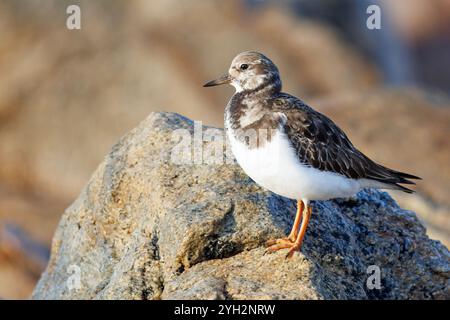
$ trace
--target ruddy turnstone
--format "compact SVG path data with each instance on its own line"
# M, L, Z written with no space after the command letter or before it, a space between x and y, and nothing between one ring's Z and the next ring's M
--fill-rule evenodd
M352 196L363 188L395 189L410 193L414 192L400 184L414 184L410 179L421 179L413 175L393 170L376 163L355 148L344 132L329 118L311 108L301 100L291 95L281 92L282 85L278 69L272 61L261 53L250 51L241 53L234 58L228 71L224 76L206 83L205 87L227 84L233 85L236 91L225 108L225 129L237 162L256 183L275 193L285 197L297 200L297 211L291 232L287 237L268 241L269 252L289 247L287 257L291 257L295 251L300 249L311 214L310 200L325 200Z

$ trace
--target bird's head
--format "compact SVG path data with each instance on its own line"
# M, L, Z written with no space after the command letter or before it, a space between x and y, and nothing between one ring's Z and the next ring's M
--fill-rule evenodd
M278 69L272 61L264 55L260 53L252 51L247 51L239 54L234 58L227 73L218 79L207 82L204 87L214 86L224 84L230 84L234 86L237 92L247 91L250 92L269 88L276 91L281 91L281 82Z

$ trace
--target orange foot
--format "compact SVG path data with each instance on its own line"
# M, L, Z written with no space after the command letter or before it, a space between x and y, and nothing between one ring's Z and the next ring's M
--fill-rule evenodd
M291 258L295 252L300 250L300 244L294 242L296 241L289 238L282 238L280 239L276 239L267 241L267 247L268 245L267 251L270 253L283 249L289 249L288 254L287 252L286 258Z
M277 239L268 241L267 244L268 245L267 252L274 252L281 249L289 249L288 254L287 252L286 258L291 258L295 252L300 250L303 240L309 221L312 212L311 207L306 204L306 215L302 218L300 229L298 233L296 229L300 221L301 215L297 214L291 234L286 238Z
M288 236L290 237L286 237L277 239L273 239L269 240L266 242L266 246L271 247L275 245L282 244L293 244L295 241L295 237L294 237ZM273 250L276 251L277 249Z
M292 257L296 251L300 251L301 247L301 242L300 244L296 243L294 243L290 248L287 254L286 253L286 258L292 258Z
M267 247L267 252L274 252L280 250L280 249L291 248L295 245L295 242L298 236L298 230L302 217L305 206L303 200L297 200L297 210L294 223L291 231L288 237L277 239L273 239L266 242Z

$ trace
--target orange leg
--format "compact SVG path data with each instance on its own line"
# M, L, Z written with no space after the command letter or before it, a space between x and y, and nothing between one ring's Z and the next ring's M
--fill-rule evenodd
M295 241L297 239L299 226L302 219L302 217L304 209L304 204L302 200L298 200L297 203L297 210L293 226L290 233L288 237L279 239L275 239L267 241L266 246L270 246L269 251L274 251L285 248L289 248Z
M312 211L311 206L307 206L307 211L305 216L302 222L300 227L300 231L294 243L290 248L288 253L286 256L287 258L291 258L295 252L300 250L303 240L309 221Z
M297 210L296 215L293 226L289 235L288 238L289 239L293 242L296 240L298 233L299 226L302 219L304 208L304 204L302 200L298 200L297 203Z

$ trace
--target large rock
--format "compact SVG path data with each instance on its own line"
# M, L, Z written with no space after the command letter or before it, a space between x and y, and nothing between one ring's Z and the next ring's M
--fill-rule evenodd
M291 259L285 259L285 251L266 255L263 244L268 239L286 234L291 226L295 207L294 203L262 189L253 183L234 162L219 164L198 163L198 143L194 152L195 163L180 164L173 150L180 150L180 133L194 133L194 124L184 117L168 113L154 113L119 141L96 171L78 198L64 213L53 240L51 259L33 294L34 299L275 299L385 299L390 298L449 299L450 255L447 249L437 241L430 240L413 212L403 210L384 192L365 190L352 199L314 202L314 211L302 250ZM201 145L205 154L216 147L222 157L221 130L215 130L216 138ZM372 268L380 268L381 289L370 289Z

